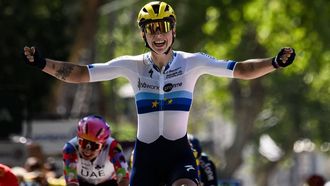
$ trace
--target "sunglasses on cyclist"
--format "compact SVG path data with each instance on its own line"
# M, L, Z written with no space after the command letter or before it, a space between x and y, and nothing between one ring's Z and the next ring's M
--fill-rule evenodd
M149 34L155 34L159 31L161 33L166 33L173 29L173 24L169 21L156 21L154 22L146 23L146 25L144 27L144 31Z
M93 151L100 150L102 148L102 144L100 143L90 141L85 139L80 138L78 139L78 143L80 147L80 148L89 150Z

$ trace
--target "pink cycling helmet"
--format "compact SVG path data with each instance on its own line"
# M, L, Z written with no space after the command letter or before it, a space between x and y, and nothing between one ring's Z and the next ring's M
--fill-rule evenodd
M91 141L100 143L104 143L108 138L111 135L111 131L109 126L107 122L100 116L90 115L92 116L87 116L81 119L78 123L77 132L77 137L85 139Z

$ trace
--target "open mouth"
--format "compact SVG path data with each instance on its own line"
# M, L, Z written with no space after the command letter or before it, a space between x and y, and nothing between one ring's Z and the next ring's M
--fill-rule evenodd
M84 151L83 150L82 154L84 157L84 158L88 159L92 157L94 154L90 152Z
M162 41L154 41L154 45L157 47L161 47L165 46L165 42L166 43L163 39Z

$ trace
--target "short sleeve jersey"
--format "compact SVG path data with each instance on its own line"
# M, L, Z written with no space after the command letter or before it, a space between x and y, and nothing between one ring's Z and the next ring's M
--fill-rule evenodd
M227 77L232 78L236 62L229 60L218 60L206 54L200 53L188 53L175 50L173 59L160 70L153 62L150 53L147 53L136 56L125 56L114 59L106 63L100 63L88 65L90 78L90 82L104 81L114 79L118 77L125 77L131 83L135 96L136 107L138 114L138 125L137 138L141 141L148 144L154 142L161 136L169 140L176 140L183 137L187 133L188 117L192 103L194 87L199 77L204 74L208 74L221 77Z

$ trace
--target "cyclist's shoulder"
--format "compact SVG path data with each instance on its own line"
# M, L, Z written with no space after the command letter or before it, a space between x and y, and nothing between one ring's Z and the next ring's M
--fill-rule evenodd
M109 61L108 63L121 62L133 63L134 62L140 62L144 60L145 56L145 54L141 54L137 55L124 55L116 57Z
M65 143L63 147L63 152L66 153L74 153L76 152L78 147L77 148L78 144L76 136L75 138L73 138Z
M211 60L215 60L217 59L212 56L202 52L192 52L177 51L175 52L180 59L181 57L181 61L198 62L209 62Z
M108 146L109 144L110 150L110 151L114 151L114 150L118 151L122 151L122 148L120 142L116 139L112 137L109 137L106 143L107 143Z
M199 57L200 53L198 52L192 52L180 51L176 51L174 52L176 56L178 56L182 58L186 58L184 59L189 58Z

